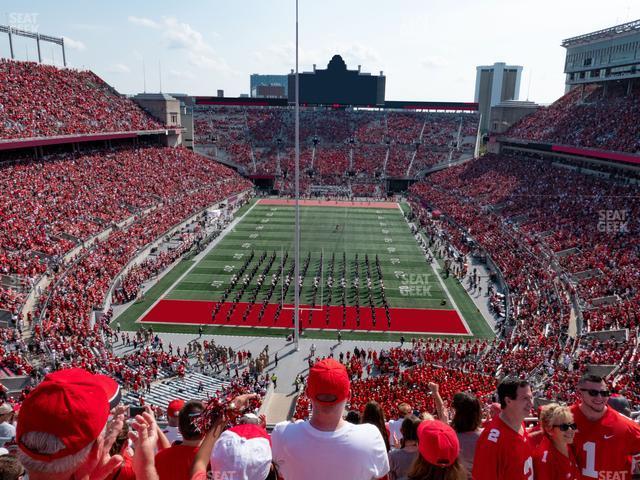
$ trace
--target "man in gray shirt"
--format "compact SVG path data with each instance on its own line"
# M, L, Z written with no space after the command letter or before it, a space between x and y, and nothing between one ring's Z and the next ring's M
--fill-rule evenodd
M4 445L5 442L11 441L15 438L16 430L15 426L12 423L14 414L13 407L8 403L6 402L0 405L0 447Z

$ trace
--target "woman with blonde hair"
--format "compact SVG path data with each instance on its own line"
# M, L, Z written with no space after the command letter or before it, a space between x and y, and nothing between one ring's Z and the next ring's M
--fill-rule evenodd
M534 468L536 480L576 480L581 478L575 457L570 446L573 442L576 429L573 416L569 407L552 403L541 407L539 419L543 437L534 454Z
M437 420L428 420L420 423L418 427L418 446L419 454L412 466L407 476L409 480L467 480L467 472L458 459L460 447L456 433L449 425Z

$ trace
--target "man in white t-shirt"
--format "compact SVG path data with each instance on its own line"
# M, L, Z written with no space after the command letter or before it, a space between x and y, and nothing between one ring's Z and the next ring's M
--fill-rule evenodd
M412 410L410 405L404 402L403 402L398 405L397 410L397 420L392 419L388 421L388 426L390 434L390 440L393 447L398 448L401 440L402 440L401 426L406 416L412 413Z
M300 421L295 423L285 422L277 424L271 435L273 459L277 466L279 473L284 480L370 480L384 477L389 471L388 457L384 441L378 429L370 424L353 425L347 422L342 417L346 403L350 395L350 381L345 367L334 359L329 358L316 363L311 369L308 377L306 393L312 403L312 412L309 421Z

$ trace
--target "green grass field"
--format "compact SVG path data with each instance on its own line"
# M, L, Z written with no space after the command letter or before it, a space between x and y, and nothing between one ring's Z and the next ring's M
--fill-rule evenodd
M351 286L356 275L356 264L360 283L360 306L369 306L366 284L367 273L365 254L369 256L370 274L374 284L376 306L381 307L374 256L379 255L387 299L391 307L438 309L453 309L452 298L474 335L483 337L492 336L491 330L463 288L452 278L445 279L428 265L399 208L392 209L323 207L301 207L301 272L308 258L309 260L301 291L301 304L311 304L313 279L317 275L322 277L315 305L340 305L339 282L344 270L347 286ZM258 262L263 251L268 257L275 251L276 260L266 275L266 281L258 291L257 302L263 301L271 281L271 276L281 266L284 251L290 253L283 269L288 272L293 260L294 222L294 208L289 206L252 204L239 211L237 216L246 215L210 252L195 265L190 261L183 261L147 293L144 300L131 306L117 319L126 327L135 328L134 322L162 295L167 299L218 301L234 275L253 251L255 256L245 271L249 272ZM281 334L264 328L245 328L212 326L207 328L207 333L265 335ZM256 274L240 300L245 302L256 289L257 275L262 274L267 262L260 263ZM391 339L399 336L394 333L350 333L354 338ZM329 275L332 255L335 255L333 276L334 286L330 301L326 282ZM182 325L157 325L160 331L192 331L193 327ZM280 303L282 280L271 297L269 303ZM284 303L293 303L293 282L284 298ZM348 287L347 305L354 305L355 290ZM309 336L321 338L329 332L308 332ZM235 298L236 287L227 300ZM324 261L321 269L320 263L321 255ZM450 294L443 288L443 282Z

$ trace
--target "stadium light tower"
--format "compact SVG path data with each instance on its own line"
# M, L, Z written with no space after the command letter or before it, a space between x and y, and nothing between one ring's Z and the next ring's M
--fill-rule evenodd
M298 61L298 0L296 0L295 39L295 137L295 213L294 268L294 338L296 351L299 351L299 330L300 320L299 316L300 310L300 281L299 283L300 269L299 265L300 257L300 223L299 200L299 157L300 153L299 136L299 84Z

